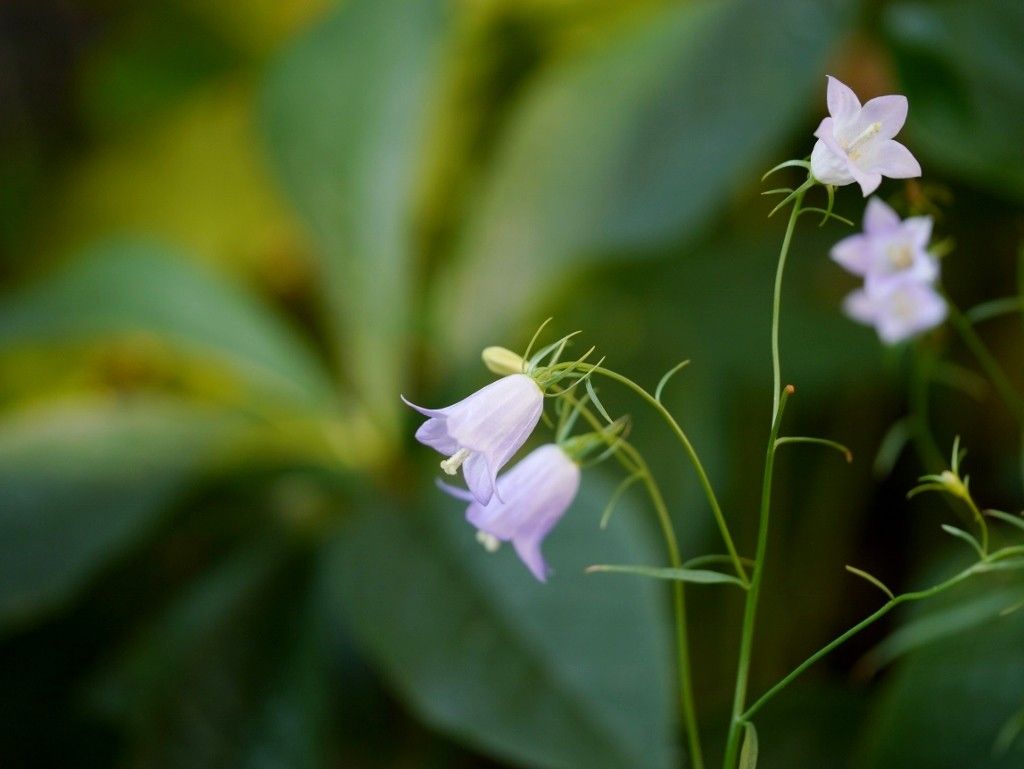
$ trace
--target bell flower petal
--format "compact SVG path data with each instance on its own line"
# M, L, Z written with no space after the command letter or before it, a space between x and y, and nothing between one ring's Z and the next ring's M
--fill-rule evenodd
M522 446L536 427L543 409L543 393L534 380L525 374L514 374L497 380L457 403L442 409L428 409L412 403L403 397L403 402L429 418L416 432L416 439L448 457L440 465L446 473L453 475L462 467L467 484L475 499L486 505L495 492L497 475L503 467Z
M850 317L862 323L873 326L883 342L890 345L898 343L943 323L948 311L945 300L928 284L906 280L887 286L881 291L858 290L849 295L844 303L844 309Z
M466 519L483 535L482 542L492 538L504 542L511 542L517 554L533 575L541 582L547 581L549 569L541 551L543 540L559 521L573 501L578 491L581 473L578 465L556 444L547 444L536 449L500 477L497 482L500 493L485 504L473 498L466 511ZM464 498L460 490L442 487L454 496Z
M908 109L907 99L900 95L879 96L862 105L852 90L835 78L828 76L827 100L830 116L822 121L814 133L817 140L811 154L811 172L822 183L839 186L857 182L866 198L880 185L883 176L891 178L910 178L922 175L920 165L906 147L893 140L905 123Z
M864 277L866 290L874 292L895 281L911 280L931 285L939 276L938 260L926 250L931 234L932 220L928 217L914 217L903 220L887 205L879 199L871 197L865 211L863 233L847 237L835 245L831 252L831 258L853 274Z

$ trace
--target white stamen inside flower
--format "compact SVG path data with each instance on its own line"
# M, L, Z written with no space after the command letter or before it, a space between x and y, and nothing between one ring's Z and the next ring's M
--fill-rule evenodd
M844 147L847 151L851 159L855 159L859 156L862 145L881 131L882 124L876 121L867 126L860 134Z
M483 531L478 530L476 534L476 539L484 548L487 552L492 553L496 552L500 546L500 541L494 536Z
M440 462L441 469L448 475L455 475L460 467L469 457L471 452L465 448L460 448L457 452L448 458Z
M904 244L890 246L886 251L891 267L897 270L904 270L910 268L913 264L913 253L910 247Z

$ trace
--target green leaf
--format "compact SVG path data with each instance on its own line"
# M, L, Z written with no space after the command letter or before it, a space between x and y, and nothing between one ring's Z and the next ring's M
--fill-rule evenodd
M206 576L140 632L93 686L92 701L109 716L121 721L130 736L128 765L165 768L211 769L223 767L316 769L323 766L329 683L322 591L314 575L278 543L253 543Z
M290 49L272 68L264 97L264 121L273 160L287 192L307 222L321 256L337 356L360 396L383 427L397 429L398 392L406 378L414 250L414 206L419 176L422 145L445 24L440 0L353 0L336 11Z
M849 2L731 0L727 2L671 4L652 11L575 57L566 57L537 80L511 121L451 269L440 279L440 317L473 317L473 323L451 323L439 331L467 358L525 315L535 312L552 287L578 266L700 235L725 201L743 184L753 183L794 124L803 118L812 92L824 110L823 64L849 20Z
M149 332L192 353L208 356L235 369L244 381L265 394L323 409L334 401L333 385L308 346L261 302L174 250L152 242L120 240L94 246L50 276L11 295L0 306L0 347L67 344Z
M1024 201L1024 169L1020 149L1024 142L1024 90L1020 86L1020 73L1024 65L1024 6L1016 0L983 0L967 3L945 0L927 2L913 1L887 5L883 15L884 29L891 46L901 81L900 91L908 96L912 108L906 128L914 151L920 151L925 168L930 165L1013 198Z
M582 573L588 558L652 561L655 555L638 528L638 516L648 514L627 504L605 532L598 528L598 515L612 487L593 472L586 479L579 498L545 543L545 556L556 571L546 585L535 581L508 546L491 555L478 545L456 502L437 496L426 512L381 510L380 501L338 541L333 555L339 603L356 636L409 705L428 722L481 749L521 766L549 768L576 766L592 769L664 769L674 765L675 724L672 709L668 595L651 582L636 580L596 580Z
M747 722L745 725L745 734L739 761L739 769L756 769L759 751L757 730L752 722Z
M0 424L0 626L26 619L69 598L109 561L150 533L169 505L194 479L223 425L218 415L173 402L103 402L66 404L7 417Z
M745 589L743 582L736 577L711 570L707 570L684 568L666 568L630 565L610 565L600 564L587 567L587 572L593 573L602 572L631 574L663 580L687 582L701 584L734 584Z

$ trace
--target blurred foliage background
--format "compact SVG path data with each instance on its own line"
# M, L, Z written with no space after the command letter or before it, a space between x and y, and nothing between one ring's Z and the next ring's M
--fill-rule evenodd
M0 11L0 766L665 768L679 760L666 597L659 586L581 571L590 562L661 563L643 498L629 493L606 532L596 522L617 479L608 467L587 474L582 495L546 547L557 577L540 587L507 551L488 557L431 480L436 456L414 443L399 391L431 406L451 402L488 380L477 356L486 343L520 348L547 314L560 334L581 327L613 367L650 386L681 357L694 361L665 396L704 456L744 550L752 549L761 453L769 412L768 293L782 227L759 194L761 172L782 159L807 155L824 106L825 73L837 74L862 96L906 92L912 108L904 137L926 170L921 182L887 182L880 191L903 212L933 213L938 236L956 243L944 266L946 288L961 307L1022 292L1017 256L1024 229L1024 7L1018 1L680 0L223 0L7 0ZM837 310L852 281L826 257L842 228L800 228L785 286L783 352L786 377L800 390L788 413L796 433L830 436L853 447L855 463L799 447L781 457L773 538L752 683L755 693L879 604L879 594L843 572L845 562L871 569L897 589L926 585L967 557L937 529L959 513L937 498L903 499L917 474L940 466L956 433L963 436L976 495L985 506L1022 508L1021 430L948 328L903 349L886 350ZM1024 766L1024 741L1013 737L1024 706L1024 612L1002 612L1024 598L1024 583L990 577L938 602L894 615L816 668L761 716L762 767L975 769ZM731 695L740 600L718 587L691 591L702 718L713 736L724 725ZM720 549L698 488L666 430L638 404L609 386L601 399L635 418L634 435L666 489L689 556ZM977 327L1020 388L1024 383L1021 318L1011 314ZM837 210L859 221L864 201L847 188Z

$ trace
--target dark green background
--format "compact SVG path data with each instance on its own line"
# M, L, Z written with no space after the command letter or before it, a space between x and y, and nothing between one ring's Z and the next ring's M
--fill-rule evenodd
M432 481L437 457L411 440L416 420L397 395L440 406L487 382L478 351L489 343L520 349L547 315L558 334L580 328L610 366L653 388L664 370L689 357L665 397L703 455L743 552L751 551L770 396L769 287L784 223L769 219L759 175L780 160L809 154L829 72L866 97L900 91L911 99L904 139L923 164L922 181L885 183L879 192L903 213L933 214L937 239L952 240L943 283L960 307L1019 293L1018 255L1024 234L1024 10L1017 0L863 3L852 0L449 0L249 1L11 0L0 8L0 762L2 767L498 767L661 769L678 761L667 595L638 578L582 574L594 562L661 563L651 512L634 488L605 532L596 523L617 479L611 465L586 473L580 497L545 547L556 576L538 586L507 549L489 557ZM854 464L807 446L780 454L771 549L751 686L758 693L829 638L879 606L879 594L842 570L847 562L872 570L898 590L927 585L954 571L967 555L938 529L963 513L935 496L903 500L918 474L940 468L957 433L971 451L965 463L980 504L1015 511L1022 507L1021 431L949 328L893 351L841 315L838 304L855 283L826 257L846 228L802 221L792 252L783 308L783 375L799 389L787 415L792 433L832 436L854 449ZM763 769L1008 769L1024 765L1024 739L994 753L998 733L1024 706L1024 612L999 614L1024 599L1021 580L987 578L915 611L897 612L817 667L758 716ZM729 587L690 588L699 707L714 761L730 701L740 603ZM609 410L634 416L633 436L666 490L687 557L722 549L695 479L664 426L628 395L607 384L600 393ZM1024 380L1020 317L1008 316L977 326L1020 390ZM863 656L892 633L890 665L871 671ZM864 200L845 187L836 209L859 222Z

